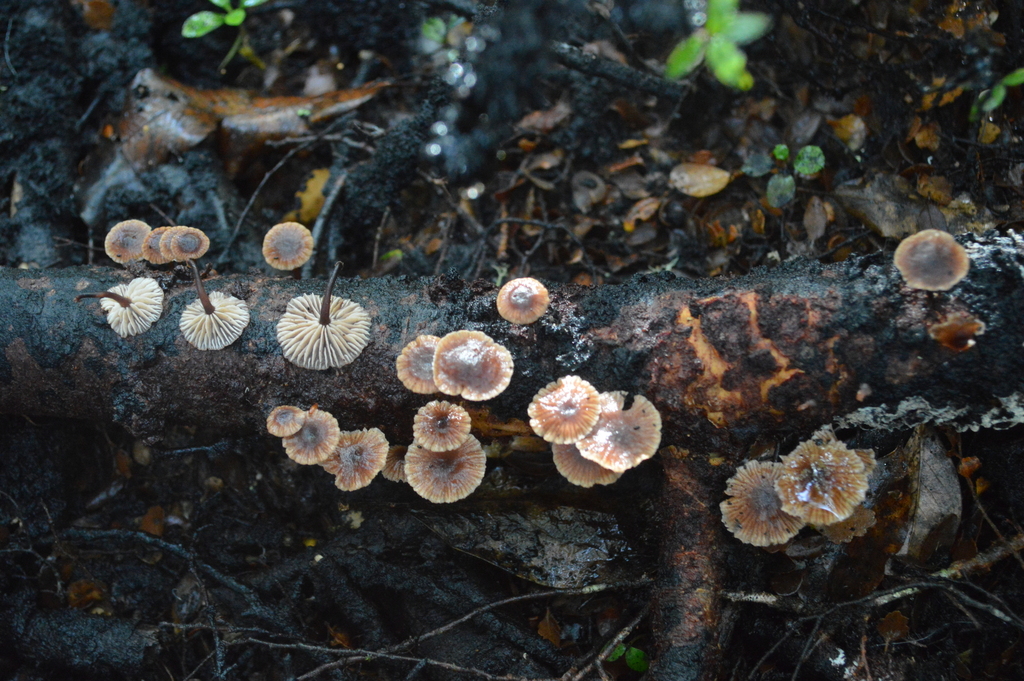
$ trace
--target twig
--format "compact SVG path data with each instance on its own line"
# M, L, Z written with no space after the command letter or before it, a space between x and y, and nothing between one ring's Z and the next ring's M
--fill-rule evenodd
M635 617L608 642L594 659L576 673L570 676L569 672L561 677L561 681L579 681L597 665L604 661L629 635L642 620L648 615L651 605L649 601Z
M319 249L325 223L345 183L347 176L347 171L342 170L333 185L330 192L326 198L314 224L312 231L312 236L314 243L314 253L307 262L303 265L302 272L303 276L307 278L311 275L313 265L315 261Z
M230 228L228 225L223 203L217 194L216 190L212 189L207 192L208 199L213 205L220 229L223 233L227 233Z
M624 87L648 92L652 94L679 99L684 99L691 89L689 83L679 83L660 78L608 59L600 58L586 53L576 47L556 41L552 46L552 51L557 59L568 67L586 74L602 77Z
M9 50L9 44L14 18L12 17L8 22L4 44L4 54L5 62L12 75L16 77L18 74L11 61Z
M390 206L387 206L375 234L371 271L375 271L378 263L379 249L382 233L385 225L390 215Z

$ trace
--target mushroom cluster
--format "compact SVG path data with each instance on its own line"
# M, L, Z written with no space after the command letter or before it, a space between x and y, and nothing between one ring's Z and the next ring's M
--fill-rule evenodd
M442 338L426 335L420 336L406 346L396 360L397 374L402 383L413 392L424 394L439 392L473 401L482 401L494 398L509 386L514 370L514 364L510 351L482 332L462 330L447 334Z
M730 497L720 504L724 525L742 542L762 547L786 543L806 525L837 530L822 533L835 541L848 541L858 532L866 531L865 519L873 520L873 514L864 512L861 505L867 494L869 477L875 466L874 452L870 450L852 450L836 438L830 427L818 431L779 462L752 461L741 466L727 483L726 494ZM838 527L847 520L850 527Z
M159 265L171 262L183 262L200 258L208 251L210 242L206 234L197 228L182 226L152 228L142 220L130 219L115 224L106 235L104 243L106 255L119 264L126 264L131 261L143 259L154 265Z

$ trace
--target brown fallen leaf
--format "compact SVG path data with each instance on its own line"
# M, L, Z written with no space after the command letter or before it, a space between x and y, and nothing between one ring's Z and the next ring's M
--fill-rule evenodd
M538 622L538 635L552 643L556 648L561 646L560 627L558 623L551 613L550 609L546 609L544 617Z
M566 101L560 101L551 109L534 111L524 116L515 126L525 132L543 134L549 133L568 118L572 114L572 109Z
M623 228L628 233L633 232L638 221L643 221L648 220L656 214L661 204L661 198L657 197L648 197L642 199L634 204L627 213L623 222Z
M687 195L697 197L705 197L718 193L728 185L731 179L730 173L720 168L713 166L694 163L682 163L673 168L670 173L669 182L672 187Z

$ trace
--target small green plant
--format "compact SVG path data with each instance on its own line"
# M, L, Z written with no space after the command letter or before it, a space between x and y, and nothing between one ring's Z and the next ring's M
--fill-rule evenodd
M761 177L771 172L776 171L768 181L766 197L770 206L780 208L790 202L795 196L796 184L795 177L785 168L790 158L790 148L784 144L778 144L773 149L771 155L760 153L751 155L743 165L742 172L751 177ZM821 148L814 145L808 145L801 148L793 160L792 170L802 177L813 177L825 167L825 157Z
M706 22L675 47L667 60L665 74L667 78L676 79L686 76L705 61L715 78L727 86L742 90L749 90L753 85L753 77L746 68L747 58L739 46L750 43L764 35L770 27L770 18L764 13L739 11L739 0L707 0Z
M1024 84L1024 68L1019 68L1001 78L991 89L983 90L978 96L972 106L970 113L970 121L978 121L983 113L987 114L1000 106L1006 97L1008 87L1018 86Z
M607 658L608 662L613 662L623 657L627 666L632 670L639 673L643 673L647 671L649 667L649 662L645 653L638 648L620 643Z
M242 25L246 18L246 8L252 8L263 4L269 0L240 0L239 7L232 7L231 0L208 0L214 5L224 10L224 13L205 10L193 14L186 19L182 26L181 36L188 38L199 38L224 25L240 28L238 34L232 46L218 68L223 71L227 64L240 50L247 59L263 69L263 64L249 47L247 35Z

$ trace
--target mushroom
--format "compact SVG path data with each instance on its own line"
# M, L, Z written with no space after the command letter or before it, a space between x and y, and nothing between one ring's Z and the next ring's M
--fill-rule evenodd
M587 488L597 485L607 485L616 482L622 474L607 469L592 461L583 458L575 444L555 444L551 446L553 461L559 473L571 483L575 485Z
M87 298L99 298L101 307L107 314L107 322L115 332L123 338L139 334L149 329L154 322L162 315L163 291L155 280L148 278L135 278L127 284L119 284L105 292L81 294L75 297L75 303Z
M621 394L602 393L601 415L591 432L575 443L583 457L613 471L621 473L652 457L659 447L661 438L661 417L654 405L640 394L634 397L632 406L627 410L622 410L623 400Z
M313 252L314 242L311 232L302 224L295 222L283 222L272 227L265 236L262 247L262 252L266 261L271 267L281 270L292 270L297 279L301 275L300 268L309 260Z
M731 497L720 503L723 522L728 530L742 542L759 547L783 544L797 534L804 525L804 521L784 511L775 487L777 481L784 471L783 465L777 462L750 461L738 468L733 477L728 480L725 493Z
M267 419L267 429L270 434L279 437L285 437L293 435L300 430L306 419L306 411L295 406L283 405L273 409Z
M196 260L203 256L208 251L210 243L209 239L203 231L192 227L179 226L168 229L162 236L159 243L161 254L169 261L182 262L188 260Z
M970 259L965 248L961 245L948 233L940 230L926 229L903 240L898 246L894 254L894 263L909 287L929 291L945 291L951 289L967 275L970 267Z
M393 446L389 448L381 474L386 479L395 482L399 482L403 483L407 482L404 467L404 461L407 451L407 447L401 446Z
M440 338L432 335L420 335L404 347L396 360L396 368L398 377L409 390L419 394L429 394L439 392L433 380L433 366L435 351Z
M498 395L509 385L514 369L513 359L509 351L482 332L462 330L448 334L439 341L435 351L433 366L433 380L439 391L449 395L460 395L467 400L478 401L488 400Z
M599 392L588 382L576 376L569 375L549 384L537 393L528 408L531 426L536 434L548 441L557 444L565 444L574 443L588 434L596 424L601 414L601 401Z
M389 444L382 431L376 428L355 431L341 432L338 443L326 459L319 464L329 473L335 476L335 485L342 491L353 491L367 486L384 467L389 449Z
M151 231L151 227L146 223L140 220L130 219L118 223L113 226L105 237L104 245L106 254L115 262L119 264L125 264L130 261L139 259L143 257L143 243Z
M471 428L471 419L469 414L463 407L444 401L436 400L428 403L419 409L414 418L413 431L415 444L434 451L444 451L454 449L463 443L469 436Z
M499 291L496 301L497 308L500 315L509 322L523 325L533 323L542 317L547 310L550 300L548 290L541 282L533 278L526 277L509 280Z
M477 488L482 480L486 469L486 457L478 440L470 435L462 445L452 450L437 452L429 450L414 444L409 447L405 458L404 469L407 480L417 494L434 503L449 503L465 498Z
M289 301L285 313L277 326L277 338L286 359L302 368L318 370L347 365L357 357L369 342L370 317L362 307L348 299L332 299L332 291L342 265L338 261L329 280L323 297L312 294L303 295Z
M782 502L782 510L803 520L809 524L820 526L828 525L847 519L865 498L868 487L868 475L874 467L874 456L872 450L851 450L835 438L830 428L826 427L798 446L794 451L782 458L783 472L775 482L775 488Z
M318 464L324 461L331 455L341 438L341 432L336 419L329 412L319 409L315 404L307 413L304 423L298 431L292 435L283 438L283 446L288 457L300 464L307 465Z
M163 236L171 227L165 226L153 229L145 238L143 244L143 258L153 265L161 265L172 261L164 257L160 249L160 243Z
M250 320L248 308L245 302L233 296L215 291L207 295L197 267L193 260L187 260L192 270L198 296L197 300L189 304L182 313L179 326L186 340L200 350L219 350L229 345L238 339Z

